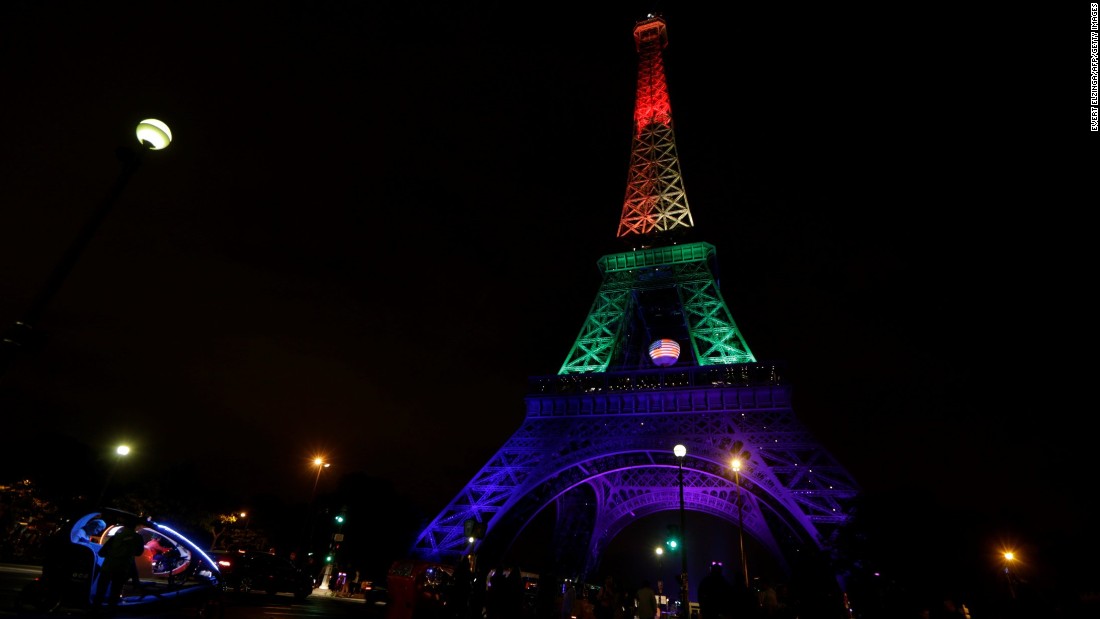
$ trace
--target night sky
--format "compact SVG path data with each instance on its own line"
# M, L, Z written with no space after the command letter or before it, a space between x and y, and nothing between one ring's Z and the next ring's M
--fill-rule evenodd
M122 438L133 443L135 468L197 466L211 487L304 500L314 480L308 459L322 452L333 462L321 485L348 471L389 479L431 514L441 510L521 424L527 377L558 372L600 285L597 259L621 248L614 240L626 184L636 71L634 21L655 10L666 16L670 43L666 61L679 158L698 239L717 246L723 295L757 360L787 363L797 415L868 491L902 498L904 511L934 522L946 511L977 514L1025 537L1085 531L1091 440L1081 428L1092 409L1081 396L1072 327L1089 285L1073 276L1085 253L1076 239L1089 224L1066 214L1088 172L1095 181L1095 143L1087 128L1087 88L1062 107L1050 103L1067 89L1047 73L1026 41L1010 47L985 15L908 12L912 7L761 6L738 3L559 5L537 16L524 3L299 3L153 4L127 10L102 4L15 2L0 7L0 110L0 322L16 322L120 170L114 152L146 116L167 121L176 139L167 150L149 154L38 324L48 341L0 378L1 435L11 454L42 433L67 435L106 453ZM1073 83L1087 81L1087 51L1073 62L1084 67ZM1087 35L1087 13L1066 35Z

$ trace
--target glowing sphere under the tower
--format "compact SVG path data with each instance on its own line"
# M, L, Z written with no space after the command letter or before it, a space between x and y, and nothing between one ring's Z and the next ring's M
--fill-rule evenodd
M674 340L665 338L657 340L650 345L649 350L649 354L655 365L662 367L666 367L675 364L678 359L680 352L680 345Z

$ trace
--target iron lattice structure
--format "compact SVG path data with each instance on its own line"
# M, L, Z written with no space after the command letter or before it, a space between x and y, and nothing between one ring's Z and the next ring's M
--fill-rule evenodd
M521 427L416 539L411 553L418 558L455 563L466 553L500 557L543 509L556 510L554 549L559 573L593 575L609 542L636 520L651 514L679 510L679 461L671 451L676 442L687 446L684 461L684 509L711 514L736 525L743 519L744 533L771 552L778 565L789 565L792 552L809 546L824 550L850 516L848 507L859 491L856 483L794 416L789 386L781 364L757 363L720 292L715 273L715 247L702 242L653 246L644 244L668 239L667 230L692 226L675 159L661 53L667 42L664 20L653 16L636 24L635 37L641 55L630 181L618 232L643 242L641 249L604 256L598 263L604 279L579 335L557 375L531 378ZM672 338L682 345L675 365L657 369L648 355L649 344L658 338ZM744 449L751 455L740 472L740 493L730 463L733 454Z
M704 242L656 248L648 248L605 256L598 263L603 275L601 286L582 328L559 373L605 372L610 368L648 367L649 357L638 353L638 347L647 345L658 337L671 337L691 345L688 351L698 365L749 363L755 361L720 292L714 272L715 247Z
M667 234L682 229L694 227L684 188L675 143L670 102L664 68L663 50L667 45L667 30L663 19L653 18L640 22L633 31L639 58L639 63L634 121L635 125L627 187L617 237L627 239Z

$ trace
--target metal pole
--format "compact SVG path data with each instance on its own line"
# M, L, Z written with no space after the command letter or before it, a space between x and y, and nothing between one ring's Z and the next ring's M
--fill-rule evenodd
M34 346L38 336L34 332L46 307L57 293L104 220L112 209L141 162L139 153L129 148L121 147L115 152L122 165L120 173L106 197L101 201L70 244L59 262L51 272L45 283L36 295L24 317L9 328L0 339L0 375L4 374L15 358L27 348Z
M744 547L743 530L743 508L739 475L739 471L735 471L737 490L738 518L739 522L739 535L740 555L744 578L745 587L749 589L749 578L745 553Z
M123 457L130 453L130 448L126 445L120 445L115 448L115 460L108 473L105 480L95 507L103 507L108 487Z
M681 599L682 608L690 615L690 596L688 580L688 573L685 537L686 539L683 472L683 457L680 456L678 477L679 485L680 538L681 566L682 569L680 577Z
M307 509L307 513L308 529L306 553L312 552L313 537L315 522L314 506L317 488L319 483L319 479L325 463L315 461L317 468L317 472L310 500Z
M104 501L109 484L114 475L115 471L119 465L122 455L118 453L112 466L109 471L97 501L94 507L99 508L104 507Z

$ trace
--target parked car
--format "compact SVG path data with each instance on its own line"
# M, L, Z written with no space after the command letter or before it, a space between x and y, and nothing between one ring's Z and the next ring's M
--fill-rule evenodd
M359 584L358 593L365 601L369 605L373 607L385 607L389 602L389 594L384 580L380 582L367 580L361 580Z
M296 566L288 559L260 551L238 551L234 552L213 552L213 557L222 575L224 590L246 593L256 590L272 595L280 593L289 593L298 599L303 599L311 594L314 587L313 577Z
M444 611L453 601L450 597L453 585L454 565L411 559L400 559L393 562L388 570L386 587L388 594L387 619L413 619L417 617L429 617L442 616Z

